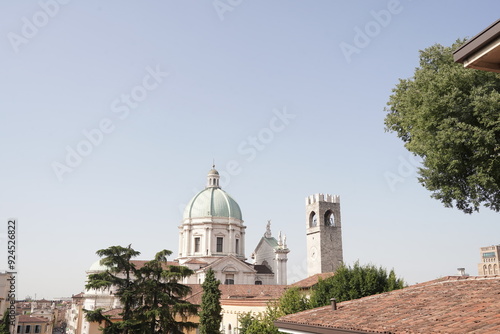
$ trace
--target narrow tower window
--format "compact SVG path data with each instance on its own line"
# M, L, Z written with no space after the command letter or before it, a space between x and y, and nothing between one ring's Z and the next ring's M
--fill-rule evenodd
M195 253L199 253L200 251L200 237L195 237L194 240L194 249L195 247L194 251Z
M223 252L223 238L221 237L217 237L216 250L216 252L221 253Z

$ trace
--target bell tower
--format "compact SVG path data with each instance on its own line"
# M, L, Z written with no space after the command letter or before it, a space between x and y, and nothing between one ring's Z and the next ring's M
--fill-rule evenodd
M337 195L314 194L306 198L306 220L307 242L307 259L308 277L318 273L334 272L343 261L340 206L340 197Z

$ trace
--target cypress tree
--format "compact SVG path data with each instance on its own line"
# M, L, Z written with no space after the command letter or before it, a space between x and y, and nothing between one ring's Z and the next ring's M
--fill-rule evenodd
M220 326L222 319L220 300L221 294L219 287L220 282L215 277L213 270L209 269L206 273L204 283L202 284L203 292L201 305L199 331L200 334L220 334Z

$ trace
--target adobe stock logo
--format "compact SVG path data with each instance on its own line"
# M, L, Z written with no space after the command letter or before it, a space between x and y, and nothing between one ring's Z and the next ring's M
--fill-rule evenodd
M214 0L212 4L218 16L221 21L224 21L224 16L226 12L231 12L243 2L243 0Z
M61 6L59 6L68 4L71 0L48 0L46 1L39 1L38 4L41 10L34 13L30 19L25 16L21 17L22 25L20 33L8 32L7 37L16 55L20 51L19 47L22 45L28 44L31 39L36 37L40 29L44 27L49 23L50 19L55 17L59 13Z
M245 165L257 159L260 153L269 147L279 134L286 130L296 118L295 114L289 112L285 106L280 109L276 108L272 109L272 115L269 119L266 125L240 141L236 148L238 155L233 159L228 161L222 168L218 169L220 177L220 186L224 188L229 185L233 177L240 175L244 171ZM187 203L180 203L178 207L180 213L183 213ZM201 190L195 187L192 194L196 194Z
M407 158L400 156L398 158L399 161L397 169L395 172L391 171L386 171L383 175L385 179L387 184L392 192L396 192L396 186L400 183L404 183L405 179L410 177L414 177L418 174L418 170L422 165L422 161L417 160L417 157L410 153Z
M373 39L377 37L382 31L385 28L390 24L394 15L400 14L402 12L403 8L399 0L390 0L387 5L387 9L383 9L378 11L373 10L369 12L373 20L368 21L362 28L355 26L354 29L355 35L354 35L352 44L342 41L339 46L348 64L351 63L353 54L360 54L362 50L369 46Z
M51 162L51 166L60 183L65 175L72 172L83 163L85 157L89 156L93 151L97 147L103 143L106 136L114 131L118 123L111 118L105 117L98 122L96 127L90 129L83 129L82 133L83 137L74 147L66 145L66 154L65 158L62 162L56 161ZM133 110L137 109L144 100L148 97L149 93L157 89L168 75L168 73L162 71L158 65L155 68L148 66L145 69L145 74L140 84L133 86L128 93L123 93L112 101L110 105L111 112L115 114L120 121L127 119Z

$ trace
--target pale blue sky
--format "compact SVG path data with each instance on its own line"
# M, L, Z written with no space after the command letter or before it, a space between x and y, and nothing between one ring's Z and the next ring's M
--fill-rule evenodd
M396 135L383 132L384 106L398 78L410 77L418 63L418 51L435 43L449 45L458 38L474 35L499 18L499 1L476 1L471 11L472 1L309 1L219 0L233 9L219 14L211 1L69 1L43 0L0 3L0 96L0 151L3 161L0 173L0 221L14 216L19 219L19 275L18 296L59 297L82 292L87 268L98 259L94 251L113 245L131 245L147 259L162 248L170 249L177 255L180 208L203 186L214 158L220 172L236 170L223 187L240 205L247 228L246 256L250 255L264 231L268 219L272 219L272 233L285 232L289 246L289 283L305 277L305 196L321 192L341 195L341 202L345 261L377 264L394 270L411 284L455 273L458 266L476 275L480 247L499 243L499 216L485 209L471 216L444 207L419 185L409 155ZM67 148L89 152L71 172L63 173L60 181L52 167L54 163L66 164ZM89 149L84 133L101 126L107 131ZM340 45L357 45L359 51L346 58ZM356 40L357 31L369 29L368 40ZM386 179L388 172L401 178L391 186ZM273 119L278 115L289 114L285 122ZM6 268L6 256L0 256L0 268ZM128 107L125 94L135 96ZM5 226L1 241L5 250ZM239 167L226 167L231 161ZM156 71L157 81L149 76Z

